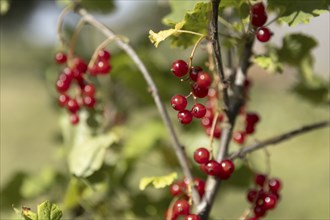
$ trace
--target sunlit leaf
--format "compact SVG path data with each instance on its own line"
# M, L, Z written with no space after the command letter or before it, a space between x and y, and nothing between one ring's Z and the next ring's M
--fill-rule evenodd
M266 56L260 55L262 56L258 56L254 57L253 62L258 65L262 68L270 72L271 73L282 73L283 71L283 64L277 61L279 60L275 56L273 60L272 57L268 56Z
M179 32L176 32L181 29L185 22L184 21L175 25L175 28L173 29L164 30L157 33L156 33L151 30L149 32L149 38L150 40L155 46L157 48L160 42L163 41L172 35Z
M60 220L63 214L62 212L57 205L49 202L50 201L46 201L38 205L38 219L41 220Z
M177 173L174 172L168 175L156 177L145 177L140 180L140 182L139 186L140 190L145 190L147 186L148 186L152 184L154 188L158 189L159 188L163 188L172 184L175 179L177 179Z

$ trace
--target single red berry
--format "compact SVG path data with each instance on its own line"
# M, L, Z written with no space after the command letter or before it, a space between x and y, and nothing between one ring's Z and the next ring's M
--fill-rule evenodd
M80 109L80 107L76 99L70 99L67 104L67 107L70 112L75 113Z
M185 109L187 105L187 101L186 97L183 96L178 94L179 95L174 95L171 99L171 105L173 108L174 109L178 111L182 111L185 110Z
M178 182L171 184L170 188L170 192L172 195L173 196L178 196L182 194L183 194L182 185L182 183Z
M210 160L208 163L204 164L205 166L205 170L208 175L214 176L218 176L221 169L221 167L219 163L218 162L214 160Z
M270 37L271 39L272 34L270 30L266 27L262 27L258 29L256 33L256 35L257 39L261 42L265 42L269 41Z
M257 113L251 112L250 112L246 114L246 116L245 120L247 125L253 125L260 121L260 117Z
M95 94L95 90L96 92L95 86L92 84L86 84L84 87L83 91L85 95L90 96L94 96Z
M273 192L277 192L281 189L281 185L282 185L280 180L276 178L273 178L268 181L269 190Z
M228 179L234 171L235 167L233 162L230 160L226 160L228 159L221 161L220 164L221 169L220 170L218 177L223 180Z
M58 102L61 107L62 107L66 106L68 102L70 99L70 97L68 95L64 94L60 94L60 96L58 98Z
M72 125L74 125L78 124L79 120L79 116L75 113L72 114L71 113L69 118Z
M239 144L243 144L245 141L246 133L241 131L238 131L234 132L233 136L233 140L237 143Z
M177 216L182 215L187 215L189 214L190 206L188 202L185 200L182 199L178 200L174 203L173 208L173 214Z
M263 187L265 183L266 179L267 181L267 176L262 174L257 174L255 177L255 184L261 186L259 187Z
M102 75L109 73L112 67L111 66L108 62L108 61L101 60L97 62L96 64L97 72L100 74L104 74Z
M66 81L58 80L56 83L56 87L58 92L62 93L66 92L69 88L70 86L70 82Z
M74 69L75 69L81 73L85 73L87 69L87 65L85 61L81 58L79 57L77 57L72 60L72 61Z
M196 103L192 108L191 112L194 117L196 118L200 118L204 117L206 113L206 109L205 106L199 103Z
M89 75L96 76L100 73L99 72L98 68L96 64L92 65L94 66L88 68L88 72L91 74Z
M258 217L262 217L266 215L266 209L264 207L260 206L255 206L253 212L254 210L255 217L260 218Z
M263 200L263 207L266 209L274 209L276 205L277 201L277 196L271 193L267 195L266 195L264 199Z
M218 91L217 90L213 88L209 88L208 94L208 98L211 99L219 97L218 96Z
M188 124L192 121L193 117L190 111L186 110L184 110L177 113L179 114L177 116L179 120L182 124Z
M85 96L84 98L83 96L83 101L84 105L88 108L93 108L95 106L96 102L95 98L92 96Z
M253 5L252 4L251 10L250 8L251 13L256 14L261 14L266 12L265 9L265 7L263 3L262 2L258 2L260 3L257 3Z
M215 127L213 134L213 137L216 138L220 138L221 136L221 129L219 127ZM207 127L206 130L205 129L207 135L210 136L211 136L212 129L211 127ZM212 124L212 121L211 122Z
M186 216L185 219L186 220L201 220L201 219L198 215L192 214L190 214Z
M73 79L73 75L69 75L64 73L61 73L59 76L58 80L60 80L67 83L71 83L72 79Z
M61 64L62 64L66 63L67 59L67 55L66 54L62 52L58 52L57 54L56 52L55 59L56 63Z
M252 189L251 188L248 192L247 196L247 200L251 203L254 203L256 200L258 192L256 190Z
M172 63L172 67L171 70L175 76L180 77L181 77L187 74L188 70L188 65L185 61L181 60L177 60Z
M205 190L205 181L201 179L197 178L194 179L194 184L197 190L198 191L201 198L204 196Z
M255 125L254 124L250 125L252 124L247 124L245 128L245 133L248 134L253 134L255 131Z
M199 149L195 150L194 155L194 159L197 163L201 164L205 164L205 163L209 162L209 155L210 157L209 151L205 148L197 148Z
M196 82L198 86L198 87L207 88L211 85L212 81L211 77L210 76L210 75L205 72L201 72L203 73L198 74L197 80Z
M98 51L98 59L100 60L109 61L109 60L111 57L111 55L109 51L104 49L102 49Z
M207 96L208 94L208 88L203 87L199 87L197 83L195 83L194 85L193 83L192 90L193 95L197 97L198 98L203 98Z
M196 82L197 80L197 78L199 74L200 73L204 70L200 67L198 66L192 66L190 69L189 73L190 79Z
M263 26L266 22L268 18L268 17L265 10L263 5L261 6L257 4L256 5L256 6L251 8L250 13L250 20L251 24L255 27L259 27Z

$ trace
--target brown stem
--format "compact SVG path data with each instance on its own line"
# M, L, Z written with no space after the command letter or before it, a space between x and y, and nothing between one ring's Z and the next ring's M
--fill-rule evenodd
M233 159L242 158L247 154L263 148L267 147L271 145L277 144L290 139L297 136L307 132L313 131L313 130L322 128L330 125L330 121L323 121L304 126L299 128L279 135L251 145L244 147L243 147L238 151L234 153L229 156L229 159Z
M193 181L193 176L189 166L189 164L186 153L183 146L180 143L177 136L172 123L167 112L167 111L162 102L156 86L150 74L146 68L144 64L140 59L133 48L126 42L119 38L115 38L114 40L120 48L126 52L136 65L140 71L144 78L148 86L160 114L164 123L167 128L170 135L173 147L176 153L177 157L182 169L183 173L189 182ZM106 37L111 38L116 36L108 27L96 19L84 9L80 7L76 6L76 12L83 18L86 23L88 23L102 32ZM192 189L192 196L194 204L198 206L200 198L198 192L194 186Z

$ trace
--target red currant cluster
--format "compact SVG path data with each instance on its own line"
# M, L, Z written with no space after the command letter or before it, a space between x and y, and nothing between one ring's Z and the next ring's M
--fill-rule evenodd
M280 197L279 193L281 188L281 181L277 178L269 178L265 175L261 174L259 174L255 176L255 184L256 188L252 189L249 190L247 196L247 200L252 204L254 216L253 216L247 219L250 220L258 220L266 215L267 211L271 210L275 208Z
M85 73L88 71L90 75L94 76L107 74L111 70L111 66L109 63L110 57L110 53L105 50L100 50L96 61L92 68L88 68L87 64L82 58L78 57L73 58L69 63L65 53L59 52L55 55L55 59L56 63L61 64L68 63L69 65L62 70L60 74L56 83L56 88L59 93L58 102L60 106L67 109L70 113L70 120L71 124L76 125L79 121L79 117L78 113L81 107L83 106L89 109L93 109L96 103L95 94L96 90L94 85L91 83L87 83ZM71 88L73 82L76 82L77 86L77 89L73 91Z
M242 116L244 120L244 130L240 131L234 131L233 134L233 139L236 143L240 144L244 144L246 140L246 136L254 133L256 124L260 121L260 118L258 114L253 112L245 112L247 113L242 113Z
M188 104L187 97L179 94L173 96L171 100L171 104L174 110L179 111L177 116L179 120L182 124L188 124L192 121L193 117L200 119L204 117L206 113L206 107L202 104L196 102L197 98L203 98L207 96L209 91L209 88L212 82L212 78L208 73L204 72L202 68L198 66L193 66L189 69L188 65L185 61L181 60L177 60L173 62L171 70L176 77L184 77L189 71L189 78L186 79L190 83L192 91L191 94L194 98L195 103L192 107L191 110L187 110L186 108Z
M230 160L224 159L226 160L221 161L220 163L215 160L211 159L210 161L210 152L205 148L202 147L197 149L194 153L194 159L199 165L200 163L200 169L205 173L208 175L214 176L220 178L221 180L225 180L229 178L234 171L235 167L233 162Z
M170 186L170 192L173 197L179 197L183 196L183 198L177 200L170 209L167 210L165 214L165 219L168 220L175 220L179 218L181 216L185 216L185 220L200 220L200 218L198 215L190 213L190 205L188 201L189 197L188 190L188 186L189 182L185 179L183 181L179 181L174 183ZM195 186L199 194L202 198L205 192L205 183L202 179L196 178L193 181L194 188Z
M250 21L252 25L256 28L256 35L257 39L261 42L268 42L272 35L272 33L268 28L263 26L266 22L268 17L266 12L264 4L263 5L262 1L251 6L250 11Z

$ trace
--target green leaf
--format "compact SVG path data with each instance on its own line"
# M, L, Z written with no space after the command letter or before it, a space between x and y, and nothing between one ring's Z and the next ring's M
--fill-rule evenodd
M181 23L176 24L174 29L170 29L161 31L157 33L156 33L151 30L149 32L149 38L150 40L154 45L157 48L160 42L165 40L167 38L176 33L178 33L178 30L180 30L184 24L184 22L179 22Z
M280 59L281 62L285 62L291 65L295 65L301 62L304 58L310 54L311 54L311 50L317 46L317 41L312 37L302 34L298 34L294 34L286 35L283 39L282 47L278 50L278 55Z
M24 220L38 220L37 214L31 211L31 209L27 207L22 207L22 209L20 210L16 208L13 205L13 209L15 213L21 217L23 217Z
M208 32L208 30L209 14L211 10L211 6L209 2L200 2L196 3L194 8L191 10L186 11L184 18L181 22L185 22L182 28L180 29L185 30L186 30L206 35ZM189 34L179 34L181 35L174 36L172 39L172 46L178 47L182 47L187 48L187 47L195 44L200 37L200 36Z
M174 180L177 179L177 174L178 173L174 172L168 175L157 177L146 177L141 179L140 182L139 186L140 190L145 190L147 186L151 185L152 184L156 189L163 188L173 183Z
M278 21L286 23L290 26L294 26L301 23L305 24L309 23L311 18L319 16L322 13L329 12L329 4L330 6L329 0L302 0L298 1L288 0L287 1L283 0L268 0L268 5L271 10L280 10L279 14L281 15Z
M63 213L62 212L57 205L49 202L50 201L46 201L38 205L38 220L60 220L62 216Z
M258 65L262 68L270 72L271 73L282 73L283 71L283 64L279 62L277 56L273 57L263 55L259 55L254 57L253 62Z
M96 171L100 169L103 163L106 150L109 146L117 142L119 138L115 133L111 132L97 136L93 136L91 131L86 122L87 118L87 112L82 112L80 116L81 120L79 124L76 129L76 134L73 146L69 155L69 166L70 172L78 177L87 177L91 175Z

